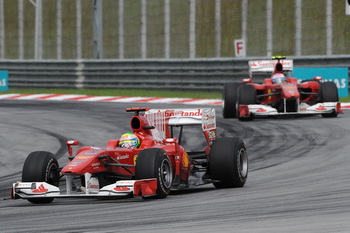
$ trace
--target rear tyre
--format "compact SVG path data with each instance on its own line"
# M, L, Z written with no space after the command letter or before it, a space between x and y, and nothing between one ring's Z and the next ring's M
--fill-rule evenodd
M222 97L223 98L222 109L222 113L224 118L235 118L236 116L236 111L237 93L238 89L241 84L242 83L226 83L224 86Z
M244 84L246 85L241 85L238 90L238 95L237 106L237 118L242 121L246 121L253 120L253 115L251 115L248 117L240 117L239 107L238 106L241 105L246 105L255 104L257 103L256 94L256 89L253 87L255 86Z
M210 173L213 180L218 180L219 182L213 184L217 188L228 188L243 187L247 179L248 175L248 158L246 148L244 142L239 138L219 138L212 143L209 163Z
M320 89L319 94L320 92L320 98L319 102L321 103L326 102L337 102L339 101L338 90L336 84L333 82L322 82L324 83L320 83ZM322 117L337 117L338 113L334 111L335 112L322 114L321 113Z
M37 151L30 153L25 161L22 172L22 182L46 182L50 184L59 187L59 181L60 175L59 168L57 160L53 154L49 152L43 151ZM55 198L28 198L28 201L36 204L41 203L51 203Z
M153 178L157 178L157 185L156 198L166 198L170 191L172 185L173 179L173 171L171 162L168 156L164 150L159 148L152 148L146 149L141 151L138 156L135 169L135 176L137 180Z

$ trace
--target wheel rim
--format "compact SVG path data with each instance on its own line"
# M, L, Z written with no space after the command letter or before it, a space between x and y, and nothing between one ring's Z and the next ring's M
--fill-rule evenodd
M239 118L240 117L239 112L239 103L237 99L236 104L236 113L235 113L237 118Z
M53 163L52 163L49 168L49 170L47 180L48 183L54 185L54 186L58 186L59 180L59 175L57 171L57 165Z
M170 164L168 160L163 160L161 165L161 169L160 173L162 182L166 188L170 188L172 183L172 170Z
M241 177L246 177L248 172L248 159L246 150L244 150L243 148L239 150L237 158L238 159L237 163L238 167L238 171L239 171Z

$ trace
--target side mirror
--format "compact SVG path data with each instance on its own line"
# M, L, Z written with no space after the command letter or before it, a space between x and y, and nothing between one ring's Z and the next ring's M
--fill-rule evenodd
M322 77L320 76L316 76L312 79L315 81L321 81L322 79Z
M249 78L242 79L242 83L252 83L252 78L251 77Z
M164 140L163 138L163 143L175 144L173 145L175 145L175 151L178 151L179 148L177 147L179 147L178 140L177 138L165 138Z
M68 147L69 158L70 160L73 159L73 150L72 146L76 146L79 145L79 141L77 140L70 140L66 142L66 144Z
M79 141L77 140L70 140L66 142L66 145L75 146L79 145Z
M163 143L177 143L178 139L176 138L165 138L164 140L163 138Z

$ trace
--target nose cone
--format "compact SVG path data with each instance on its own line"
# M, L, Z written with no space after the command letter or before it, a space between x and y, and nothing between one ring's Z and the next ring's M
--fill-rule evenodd
M102 152L96 153L91 152L93 151L88 150L78 154L74 159L63 168L61 172L64 174L64 173L71 174L71 173L81 175L85 174L86 172L93 173L100 172L103 167L98 157Z
M284 98L300 98L300 94L298 90L297 85L293 84L289 84L287 85L283 85L282 88L282 93Z

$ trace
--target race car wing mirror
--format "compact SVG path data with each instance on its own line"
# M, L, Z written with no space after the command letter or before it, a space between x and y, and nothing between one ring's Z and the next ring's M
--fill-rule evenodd
M252 78L250 77L251 78L246 78L242 79L242 83L252 83Z
M321 81L322 79L322 77L320 76L317 76L313 77L313 80L317 81Z
M69 158L73 158L73 150L72 146L76 146L79 145L79 141L77 140L68 140L66 143L66 144L68 147Z
M147 125L142 128L146 130L147 129L155 129L155 126L153 126Z
M134 114L135 116L139 116L139 113L142 112L150 110L147 108L143 108L135 107L133 108L126 108L126 112L135 112Z

